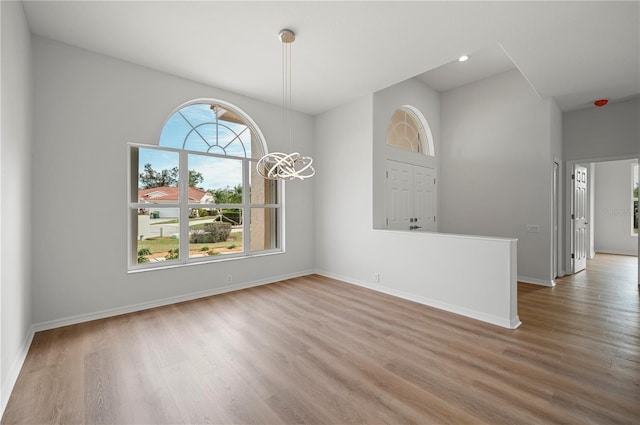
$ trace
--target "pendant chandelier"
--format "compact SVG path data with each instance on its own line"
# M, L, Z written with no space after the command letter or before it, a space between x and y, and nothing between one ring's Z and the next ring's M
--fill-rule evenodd
M298 152L288 153L274 152L265 155L260 159L256 165L257 172L264 178L270 180L291 180L298 179L303 180L311 177L316 173L312 165L313 159L308 156L301 156ZM291 129L292 110L291 93L291 44L295 40L295 36L294 32L288 29L284 29L279 32L279 37L282 44L282 67L283 71L282 80L282 103L284 128L288 127L289 151L291 151L292 130Z

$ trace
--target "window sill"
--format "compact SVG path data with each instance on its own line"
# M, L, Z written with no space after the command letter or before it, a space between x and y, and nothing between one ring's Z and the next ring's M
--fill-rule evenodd
M165 265L149 266L130 266L127 271L128 274L133 274L154 271L172 269L194 266L228 262L232 261L245 260L258 257L262 257L283 254L287 251L284 250L272 250L268 251L261 251L261 252L249 255L235 256L230 256L225 258L203 259L192 260L185 263L180 262Z

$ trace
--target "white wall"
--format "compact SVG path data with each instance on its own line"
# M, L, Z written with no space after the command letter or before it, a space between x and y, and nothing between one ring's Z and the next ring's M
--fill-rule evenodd
M313 236L313 181L286 183L286 254L220 262L131 274L127 274L127 142L156 143L165 120L178 105L196 98L211 97L231 102L251 116L263 132L270 150L288 149L287 142L279 139L281 132L281 108L218 89L209 87L101 55L34 36L35 84L36 94L33 215L34 221L32 249L30 259L33 263L33 319L38 329L52 327L156 304L239 287L278 280L284 277L309 273L314 267ZM313 119L306 115L296 113L293 120L295 149L312 155ZM228 273L232 275L233 285L225 284Z
M381 229L386 228L385 192L386 178L385 179L386 160L390 159L415 165L438 169L438 158L440 147L440 95L415 77L374 93L373 100L373 227ZM394 111L405 105L411 105L420 111L427 121L433 137L435 157L409 152L386 144L387 129Z
M551 211L552 214L556 214L556 221L558 228L557 235L558 243L556 255L557 267L557 275L561 276L565 274L564 266L565 262L564 253L565 253L564 242L564 237L563 202L565 191L562 181L565 165L563 160L562 143L562 114L556 103L552 100L548 99L550 119L550 148L551 174L553 175L554 162L559 164L558 183L558 200L557 211ZM556 271L552 270L552 278L555 278ZM553 199L553 188L551 186L550 194ZM553 245L550 252L553 256ZM552 224L555 218L551 217ZM553 185L553 177L550 183ZM553 257L550 262L554 263ZM554 237L552 228L552 238Z
M369 95L316 117L316 196L316 269L322 274L389 293L507 327L515 327L520 323L517 314L516 271L516 241L507 239L485 238L430 233L374 230L372 220L373 163L374 95ZM374 273L379 273L380 281L374 283Z
M611 103L601 108L590 107L586 109L563 113L563 141L564 159L568 161L573 160L587 160L618 159L631 156L640 156L640 99L635 98L624 102Z
M587 230L589 245L587 250L588 254L588 259L592 259L596 255L595 242L595 216L596 212L595 199L595 193L593 189L595 187L596 177L596 167L595 163L590 163L585 165L588 170L587 194L588 212L587 218L588 220Z
M440 199L440 230L445 232L518 238L518 280L547 285L553 285L552 266L552 179L554 156L559 155L560 113L552 100L541 100L518 71L514 70L443 93L441 98ZM538 233L528 232L527 225L538 226Z
M0 197L0 354L0 415L4 409L16 379L30 340L31 312L31 263L33 247L31 240L31 163L33 108L31 38L20 2L4 2L0 3L1 26L1 72Z
M595 209L595 215L593 219L595 226L595 252L630 255L638 255L637 235L631 236L632 211L631 206L631 164L636 161L630 160L600 162L595 164L595 185L594 189Z

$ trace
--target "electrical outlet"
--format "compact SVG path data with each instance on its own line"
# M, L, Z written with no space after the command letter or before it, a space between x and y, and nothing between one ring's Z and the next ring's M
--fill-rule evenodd
M373 278L374 282L378 282L380 281L380 277L379 272L378 274L377 272L373 274Z
M228 276L227 274L226 282L228 283L232 283L232 276L230 273Z

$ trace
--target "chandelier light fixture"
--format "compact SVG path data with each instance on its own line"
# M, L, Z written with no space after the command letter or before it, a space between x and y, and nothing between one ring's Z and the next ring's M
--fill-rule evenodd
M291 180L298 179L303 180L311 177L316 173L312 165L313 159L308 156L302 156L296 152L289 153L273 152L265 155L260 159L256 165L257 172L264 178L270 180ZM291 151L292 132L291 127L292 110L291 91L291 45L295 39L295 33L288 29L282 29L279 33L279 37L282 44L282 103L284 128L288 127L289 151Z

